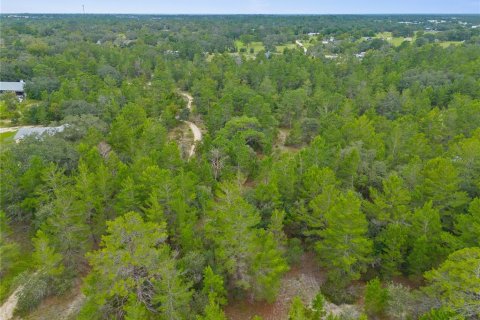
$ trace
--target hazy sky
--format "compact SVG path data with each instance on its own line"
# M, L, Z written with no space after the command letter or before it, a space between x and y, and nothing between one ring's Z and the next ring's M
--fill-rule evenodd
M238 14L269 13L287 14L291 13L308 14L351 13L355 14L374 13L461 13L480 14L480 0L44 0L0 0L0 12L5 13L81 13L83 4L87 13L140 13L163 14L176 14L181 13L194 14L211 13L215 14L226 13Z

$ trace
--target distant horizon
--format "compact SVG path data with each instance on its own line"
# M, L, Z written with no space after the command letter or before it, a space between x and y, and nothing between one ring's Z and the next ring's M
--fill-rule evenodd
M2 0L0 7L0 13L5 14L83 14L83 5L87 14L128 14L151 15L404 15L467 14L476 15L480 14L480 0L463 0L449 1L427 0L369 0L360 1L356 0L338 0L334 2L323 0L247 0L236 2L225 0L176 0L175 2L143 0L132 1L128 0L73 0L66 2L62 0L52 0L48 1L28 0L19 1L13 0Z

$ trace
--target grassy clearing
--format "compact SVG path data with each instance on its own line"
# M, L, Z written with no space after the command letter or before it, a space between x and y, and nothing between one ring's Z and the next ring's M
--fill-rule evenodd
M292 49L296 48L296 45L293 43L287 43L289 44L284 44L276 46L276 51L279 53L283 53L284 49Z
M242 42L243 41L237 40L235 42L236 49L237 47L238 52L240 52L240 49L245 48L246 50L246 54L247 52L248 54L253 47L254 51L255 54L262 50L265 50L265 48L262 42L253 42L247 45Z
M460 45L463 43L460 41L441 41L443 42L438 42L438 44L444 48L449 47L451 45Z
M382 32L376 34L375 38L382 39L383 39L395 46L399 46L405 41L406 41L404 37L393 37L392 33L390 32ZM411 40L413 41L416 39L414 38Z
M393 37L391 32L382 32L376 34L375 38L382 39L383 39L395 46L400 46L405 40L405 38L401 37ZM451 45L459 45L463 43L460 41L441 41L435 43L439 44L441 47L445 48ZM415 34L412 38L412 42L416 41L417 37L417 32L415 32ZM424 32L427 33L435 33L433 32Z
M6 144L14 142L13 141L13 137L15 136L16 132L16 131L12 132L8 132L0 133L0 146L2 146Z

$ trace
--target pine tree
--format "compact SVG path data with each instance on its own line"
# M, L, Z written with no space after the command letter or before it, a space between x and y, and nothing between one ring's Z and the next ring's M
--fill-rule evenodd
M465 205L468 199L466 193L460 190L460 179L457 170L449 160L442 158L435 158L427 162L422 172L423 178L423 183L417 187L423 201L431 201L434 206L440 210L442 219L442 225L446 228L451 230L453 227L453 215Z
M370 196L373 202L365 202L364 205L368 217L372 224L377 228L384 226L389 223L400 223L405 224L410 219L409 207L411 200L410 192L404 185L403 181L397 174L393 174L382 181L382 192L370 187Z
M205 228L206 238L212 242L215 256L216 264L227 276L228 282L235 287L247 290L251 287L249 272L249 265L252 259L253 251L252 251L255 234L254 228L260 221L259 215L255 211L255 209L242 198L238 187L234 185L222 184L220 190L217 195L218 199L212 206L212 210L207 211L207 222Z
M212 206L212 210L207 211L207 222L205 228L206 237L211 243L215 258L216 268L226 275L227 283L239 289L252 292L257 299L273 299L276 293L281 276L287 269L285 261L278 246L271 233L255 228L260 222L260 216L253 206L248 203L242 198L238 186L231 184L222 184L217 195L217 200Z
M255 247L251 248L256 252L251 265L251 274L253 278L252 288L255 298L261 300L265 299L268 302L272 303L275 299L281 284L281 279L284 273L288 271L288 266L279 248L278 239L274 239L274 234L268 231L258 230L257 236L255 240Z
M154 285L155 289L155 294L153 297L153 302L158 303L161 318L174 320L175 319L186 319L190 313L190 301L193 293L190 289L190 285L184 282L175 267L175 263L173 259L163 261L162 267L158 271L159 275L159 279L155 281Z
M227 320L227 318L225 314L221 308L219 304L214 301L209 299L209 303L206 306L204 311L205 315L203 316L199 316L198 315L197 320Z
M48 236L51 242L63 256L65 265L69 270L78 271L84 261L85 253L91 249L92 243L92 238L89 226L87 224L87 215L82 210L83 205L79 205L79 201L75 197L75 189L71 186L62 187L57 189L56 196L48 207L52 211L46 222L40 227Z
M480 265L480 248L475 247L459 250L451 254L438 268L424 274L428 284L423 290L434 299L440 300L441 304L454 310L461 315L469 319L475 319L480 313L480 301L478 298L478 292L480 292L480 279L479 275Z
M409 227L405 225L397 223L391 223L384 229L380 233L375 240L380 248L380 255L382 272L385 276L390 277L401 273L401 269L405 261L409 243Z
M373 318L377 316L381 316L384 314L388 301L388 294L387 289L383 288L379 279L375 278L367 283L365 291L365 310L368 315Z
M105 317L114 317L121 318L127 315L141 314L147 310L149 315L161 315L168 319L181 317L188 312L191 293L188 285L182 279L176 269L174 259L170 256L169 249L165 242L167 236L165 226L150 222L144 222L139 213L130 212L107 223L107 235L102 237L101 249L88 254L88 258L92 267L92 271L87 277L85 291L87 299L80 315L80 319L89 319L103 313Z
M469 207L468 214L458 215L457 221L456 228L460 234L460 237L466 246L472 247L475 246L480 246L480 198L476 198L470 203Z
M37 267L38 272L50 276L57 276L61 275L64 271L63 256L57 252L55 250L51 245L49 240L47 236L43 231L39 230L36 234L36 236L33 240L34 252L32 256L33 260Z
M325 213L326 228L318 233L323 239L315 243L315 248L320 258L323 265L329 268L330 272L338 272L347 280L345 281L359 279L361 272L366 271L366 265L370 260L370 256L372 248L372 244L370 240L366 238L367 228L367 222L364 215L360 210L360 201L353 192L349 191L348 193L339 195L332 205Z
M432 202L426 202L422 208L415 210L412 220L410 239L412 245L412 249L408 257L409 268L412 273L419 274L436 266L446 257L451 250L445 241L450 234L442 231L442 225L440 219L440 212L432 206Z
M293 298L289 311L288 316L288 320L309 320L307 316L307 311L301 299L297 296Z
M129 175L123 182L120 190L116 197L115 202L115 209L118 214L122 214L131 211L140 211L141 203L137 197L137 192L138 185L136 185L133 179Z
M204 270L203 288L202 291L209 299L214 301L220 305L223 305L227 303L226 296L226 291L224 287L223 278L219 275L215 274L210 266L207 266Z

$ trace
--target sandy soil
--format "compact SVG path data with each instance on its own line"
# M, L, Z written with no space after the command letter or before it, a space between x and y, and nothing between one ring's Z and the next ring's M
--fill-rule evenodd
M295 41L298 46L304 50L304 54L307 54L307 48L298 40Z
M195 143L202 140L202 133L196 124L192 122L188 121L184 121L190 128L193 134L193 143L190 149L189 153L189 157L192 157L195 153L195 149L196 145ZM192 112L193 97L189 94L185 92L180 92L180 93L183 97L187 99L187 108Z
M0 319L3 320L7 320L12 319L14 310L17 304L18 300L18 293L23 289L22 285L15 290L0 308Z
M0 128L0 133L13 132L17 131L22 128L29 128L40 127L38 126L19 126L15 127L8 127Z

